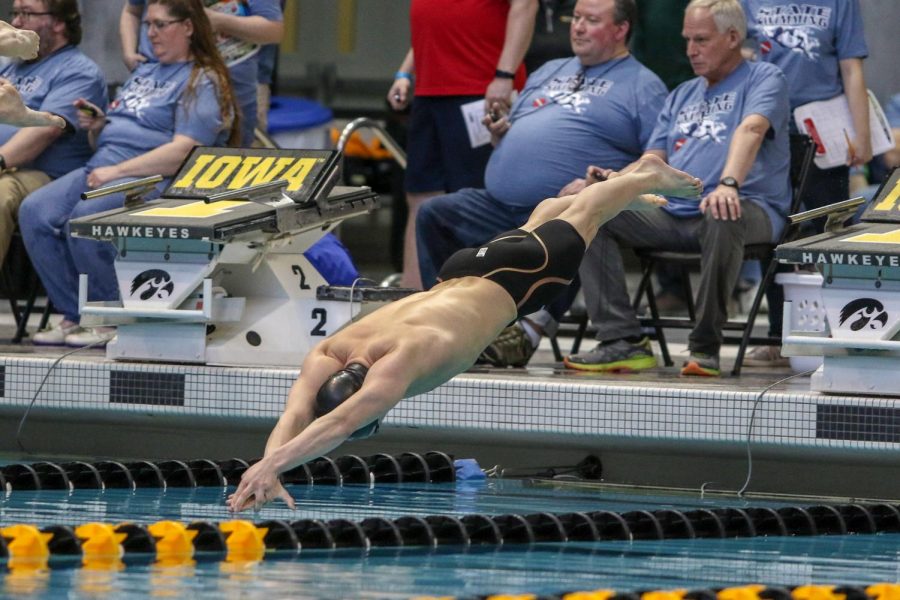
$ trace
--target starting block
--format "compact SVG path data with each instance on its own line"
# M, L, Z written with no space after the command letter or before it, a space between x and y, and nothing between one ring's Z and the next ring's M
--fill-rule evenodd
M368 187L337 187L340 153L326 150L239 149L198 147L190 154L160 199L149 202L137 200L124 189L139 190L162 180L156 177L92 191L85 198L126 191L126 206L75 220L70 225L73 236L111 242L118 248L115 266L121 301L112 302L88 302L91 282L82 274L79 284L79 305L83 326L117 326L117 336L107 347L107 357L114 359L237 365L298 366L311 347L353 319L387 301L383 298L373 299L357 293L349 298L336 294L316 294L327 283L302 253L345 219L372 211L377 205L377 197Z
M811 388L815 391L900 396L900 169L895 169L881 187L859 223L844 228L839 223L847 219L830 219L824 233L781 245L776 250L776 259L783 263L814 265L823 277L821 294L826 316L825 331L811 332L792 322L791 302L785 302L782 353L787 356L823 356L825 361L811 377ZM824 215L842 207L852 209L861 204L862 198L791 217L795 222Z

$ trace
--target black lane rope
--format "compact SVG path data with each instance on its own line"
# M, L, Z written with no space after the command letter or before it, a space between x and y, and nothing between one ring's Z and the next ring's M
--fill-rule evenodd
M210 459L146 461L49 462L15 463L0 467L0 493L21 490L59 490L121 488L224 487L237 484L245 471L259 459L248 461L235 458L215 461ZM321 457L283 473L281 479L285 485L328 485L394 483L439 483L456 481L456 472L453 458L443 452L432 451L421 454L409 452L393 455L382 453L364 457L348 455L335 458Z
M696 509L682 512L674 509L638 510L619 513L610 511L489 515L471 514L458 517L446 515L406 516L396 518L372 517L357 521L342 518L328 521L316 519L282 520L179 523L168 520L148 525L91 523L79 526L53 525L39 529L30 525L16 525L0 528L0 560L22 555L17 547L31 551L45 543L48 556L89 554L99 547L122 549L112 554L136 555L132 558L151 560L162 552L172 552L173 540L183 536L181 555L199 553L212 559L223 558L231 551L262 558L295 555L302 549L326 550L417 547L444 548L586 541L610 541L743 538L766 536L804 536L891 533L900 533L900 506L884 503L838 505ZM41 534L52 534L41 543Z

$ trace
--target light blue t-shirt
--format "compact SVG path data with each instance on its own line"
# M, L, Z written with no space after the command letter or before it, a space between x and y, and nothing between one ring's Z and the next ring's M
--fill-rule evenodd
M703 197L716 188L721 177L734 131L747 116L757 114L766 118L770 125L751 169L740 188L740 197L756 202L767 212L773 228L773 241L780 235L790 208L791 192L789 184L790 151L788 122L789 108L785 75L776 67L767 63L749 63L744 61L729 75L711 87L704 78L698 77L681 84L669 95L647 148L665 150L670 165L703 180ZM678 217L700 217L699 201L670 197L665 210Z
M185 92L194 62L168 63L149 62L138 65L129 78L120 88L107 113L108 122L99 135L97 151L88 163L88 169L115 164L147 152L171 141L175 133L188 136L202 145L223 145L229 133L224 127L215 84L206 76L199 77L192 95Z
M92 155L86 132L77 129L77 111L73 103L77 98L84 98L105 109L107 101L107 87L103 73L95 63L74 46L68 45L37 62L13 61L0 67L0 77L9 80L18 90L26 106L34 110L45 111L61 116L73 127L73 131L64 133L30 163L23 166L42 171L53 179L84 165ZM21 129L10 125L0 125L0 144L5 143Z
M757 52L761 60L775 64L783 70L788 80L791 109L810 102L832 98L844 92L838 61L851 58L865 58L868 54L858 0L805 0L794 2L779 0L741 0L748 20L748 36L758 44Z
M228 68L234 93L242 112L242 143L249 146L252 141L257 118L256 100L258 73L259 45L241 42L232 38L219 39L217 45ZM241 16L261 16L272 21L282 21L282 11L279 0L203 0L203 4L214 9ZM142 23L137 51L152 61L156 59L147 35L147 28ZM146 0L128 0L132 6L146 6Z
M593 164L618 170L642 155L666 95L666 88L658 77L632 57L628 56L583 69L578 59L561 59L548 62L531 75L511 111L511 127L492 153L485 171L486 190L497 200L511 206L530 207L547 198L557 196L561 188L576 178L584 177L587 167Z

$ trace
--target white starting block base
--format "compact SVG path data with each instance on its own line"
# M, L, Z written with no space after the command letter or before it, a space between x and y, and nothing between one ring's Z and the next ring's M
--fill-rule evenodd
M169 269L167 261L151 253L127 253L115 260L120 280L122 297L127 298L134 275L154 269L171 273L175 294L161 302L155 319L148 302L102 303L82 302L83 324L117 326L117 337L107 345L107 357L116 360L139 360L239 366L244 365L297 367L313 346L348 323L383 305L386 301L317 300L316 289L328 284L302 253L322 232L306 232L262 253L234 251L233 246L245 246L240 241L226 247L226 251L214 254L208 263L195 263L195 269ZM88 282L82 279L82 297L87 295ZM172 252L169 261L177 261L180 255ZM188 290L179 296L177 290Z
M238 366L298 367L313 346L356 318L397 297L358 293L354 302L317 294L330 283L303 254L346 218L363 214L377 207L377 196L368 188L332 187L338 173L338 155L335 151L196 148L160 199L147 203L138 202L73 221L72 235L109 242L116 246L115 270L119 288L118 301L90 301L90 282L85 274L79 280L79 309L82 327L116 326L118 337L106 347L110 359ZM115 186L96 191L96 195L126 191ZM143 180L127 184L138 189Z
M819 289L826 313L824 327L810 327L803 316L806 311L797 309L797 303L802 304L805 300L786 301L784 307L782 355L790 357L819 357L824 361L811 377L810 384L812 390L827 393L900 396L900 340L896 339L900 326L900 284L894 280L883 281L877 288L869 281L834 278Z
M323 336L292 335L306 325L303 316L313 313L327 315L328 334L338 328L384 304L384 302L353 302L329 301L310 299L298 301L280 301L272 299L255 299L248 304L243 321L236 323L221 323L210 326L204 323L138 323L118 325L116 337L107 346L107 357L114 360L135 360L189 363L230 366L250 365L263 366L299 366L307 353ZM317 323L313 330L324 331Z
M859 356L825 356L823 365L811 376L810 385L811 390L826 393L897 396L900 392L900 358L893 356L889 357L863 355Z

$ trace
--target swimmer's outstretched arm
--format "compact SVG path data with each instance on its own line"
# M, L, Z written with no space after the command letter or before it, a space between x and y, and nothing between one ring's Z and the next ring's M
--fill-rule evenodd
M18 29L3 21L0 21L0 56L4 56L28 60L37 58L39 45L39 37L37 33L32 31Z
M361 388L346 401L329 413L317 419L312 419L312 408L316 393L326 378L345 365L340 365L327 373L326 361L316 361L314 369L321 364L323 369L310 375L308 383L299 384L298 395L290 398L287 413L291 410L290 402L295 399L301 406L296 415L280 420L267 445L265 457L245 472L237 489L226 501L231 512L238 512L250 508L257 509L275 498L282 498L292 509L295 503L278 480L278 475L308 461L323 455L341 444L361 427L381 417L401 400L412 381L403 366L409 364L395 355L388 355L372 365ZM303 428L297 433L288 437L298 424ZM307 370L306 361L300 377Z
M307 427L315 419L314 412L316 394L325 381L333 374L345 366L342 362L322 351L321 344L313 349L304 360L300 374L290 389L283 414L269 436L266 446L264 456L266 456L292 439Z
M311 350L304 360L299 377L294 382L289 392L284 411L269 436L264 453L264 459L269 456L276 450L306 429L315 418L314 413L315 396L318 390L328 377L343 367L341 362L323 352L323 344L320 344ZM294 508L294 501L277 479L277 475L266 493L271 499L280 498L290 507ZM227 502L230 509L237 492L228 498ZM240 485L238 491L242 490Z

